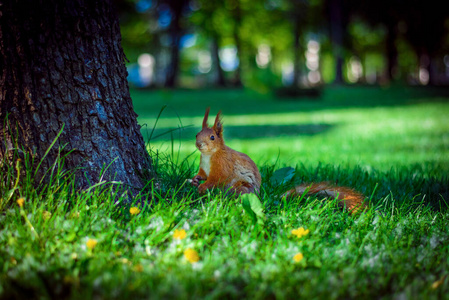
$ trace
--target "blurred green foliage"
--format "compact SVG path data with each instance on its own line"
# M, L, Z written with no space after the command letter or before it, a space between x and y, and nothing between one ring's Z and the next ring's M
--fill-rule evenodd
M336 77L338 57L342 59L344 76L347 82L382 84L394 80L417 84L445 84L449 82L443 57L449 57L449 12L448 3L432 0L425 2L414 0L406 5L400 1L310 0L209 0L128 0L118 1L124 48L130 62L135 64L140 53L150 53L156 60L154 86L163 86L173 62L180 60L179 66L175 66L176 76L176 86L197 87L216 85L242 85L262 90L283 85L306 86L332 83ZM308 44L311 40L319 42L319 80L309 78L309 73L313 71L307 61ZM231 70L222 67L223 57L218 58L218 52L228 47L236 50L237 66ZM207 53L211 60L206 71L199 71L199 52ZM256 63L261 46L267 46L270 52L266 64ZM332 29L337 27L343 38L337 43L332 37ZM418 72L420 68L427 70L429 78L421 76ZM173 52L172 48L179 48L179 53ZM298 81L292 82L292 75Z

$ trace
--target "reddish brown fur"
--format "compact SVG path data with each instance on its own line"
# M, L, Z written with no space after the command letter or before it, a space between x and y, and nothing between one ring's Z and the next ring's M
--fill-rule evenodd
M209 114L210 108L207 108L205 114L203 121L202 126L203 129L208 127L207 124Z
M254 162L245 154L234 150L225 145L223 137L223 130L220 111L216 116L214 124L212 128L207 126L208 108L204 117L202 130L197 134L196 141L196 147L201 151L200 169L198 173L192 180L192 184L198 186L200 180L206 180L200 185L198 189L200 193L204 193L206 189L220 188L226 191L235 192L241 194L254 192L258 192L261 184L261 177L258 169ZM212 135L214 139L211 139Z
M350 188L346 187L342 187L336 186L326 182L321 182L319 183L303 184L295 187L295 188L288 191L283 195L287 197L300 196L306 192L308 194L315 194L324 197L333 199L337 198L339 200L339 205L341 208L345 208L353 214L362 211L366 206L363 201L364 201L364 195Z

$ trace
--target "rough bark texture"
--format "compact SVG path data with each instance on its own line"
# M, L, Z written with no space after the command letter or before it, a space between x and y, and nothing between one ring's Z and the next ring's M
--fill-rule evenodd
M143 175L151 171L151 161L144 144L129 93L120 33L118 19L111 2L107 0L34 0L26 1L11 0L4 2L0 9L0 118L1 125L0 138L0 158L10 155L11 147L17 142L20 148L34 155L38 162L64 125L64 130L40 168L44 172L55 160L60 146L66 152L73 150L64 163L67 169L81 168L77 173L77 187L84 188L98 182L102 167L110 165L102 180L118 180L135 190L144 187Z

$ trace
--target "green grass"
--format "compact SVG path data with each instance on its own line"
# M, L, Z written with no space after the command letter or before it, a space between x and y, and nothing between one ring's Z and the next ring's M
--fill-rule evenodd
M392 167L418 165L427 173L439 172L448 174L449 170L449 106L447 98L415 88L398 88L385 89L376 88L327 88L321 100L307 99L301 101L275 100L271 96L236 90L210 91L160 91L154 92L132 91L135 107L139 115L139 122L144 125L142 132L144 136L148 140L161 107L167 105L158 121L150 145L159 151L171 152L174 142L174 149L182 159L195 152L194 139L200 128L205 108L211 106L211 120L219 110L223 110L225 136L228 145L232 148L248 154L258 165L273 164L293 166L304 164L308 166L315 166L319 163L329 164L351 168L357 166L370 170L389 171ZM198 151L192 158L199 159Z
M180 125L197 127L174 132L149 141L160 178L160 188L137 196L131 205L110 185L81 192L72 190L73 177L52 174L51 184L35 188L26 157L18 166L27 172L17 180L17 169L4 164L0 169L0 298L104 298L108 299L143 298L309 298L318 299L364 298L449 299L449 287L448 176L448 98L438 97L421 90L395 88L390 90L355 88L335 88L325 91L322 101L278 101L270 96L243 91L132 91L140 123L147 123L150 132L163 104L169 105L160 118L153 137ZM215 112L223 108L228 145L236 149L248 153L260 167L263 179L261 196L263 225L257 223L239 199L230 199L216 192L201 197L185 181L197 172L199 153L193 153L194 136L207 105ZM335 202L309 197L285 201L278 196L285 188L298 181L334 181L356 188L366 195L371 208L356 217L339 210ZM273 185L270 179L275 170L284 166L296 166L296 177L282 186ZM198 252L199 261L191 264L183 255L188 247ZM309 229L309 233L299 239L291 231L301 227ZM173 236L176 229L185 229L186 237L180 241ZM132 216L129 208L136 206L142 211ZM16 200L25 197L24 207L20 208ZM299 252L304 258L296 263L293 258ZM92 249L88 247L94 240L98 243Z

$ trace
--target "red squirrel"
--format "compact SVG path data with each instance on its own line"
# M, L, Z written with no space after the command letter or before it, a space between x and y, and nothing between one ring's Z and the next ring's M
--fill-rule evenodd
M220 111L217 115L213 127L208 127L207 122L210 108L207 108L205 114L202 125L202 129L196 136L196 146L201 153L199 173L191 179L192 185L197 186L200 194L204 193L207 189L218 188L229 193L243 194L250 193L258 193L261 185L261 176L257 167L250 157L243 153L234 150L225 145L223 137L223 128ZM345 187L338 187L326 182L302 184L284 193L283 196L288 197L300 196L306 192L306 193L340 200L339 206L346 209L352 213L362 210L366 206L363 202L364 196L360 193L352 189ZM200 181L205 181L201 185Z
M245 154L234 150L225 145L223 137L223 129L220 112L216 115L215 123L211 129L207 124L209 112L208 107L203 120L202 129L196 136L196 146L201 153L200 164L200 168L198 174L192 178L192 185L197 186L199 193L204 193L207 189L211 189L215 187L221 188L225 191L232 193L242 194L249 193L258 193L261 183L261 176L257 167L253 161ZM199 185L202 180L206 181Z

